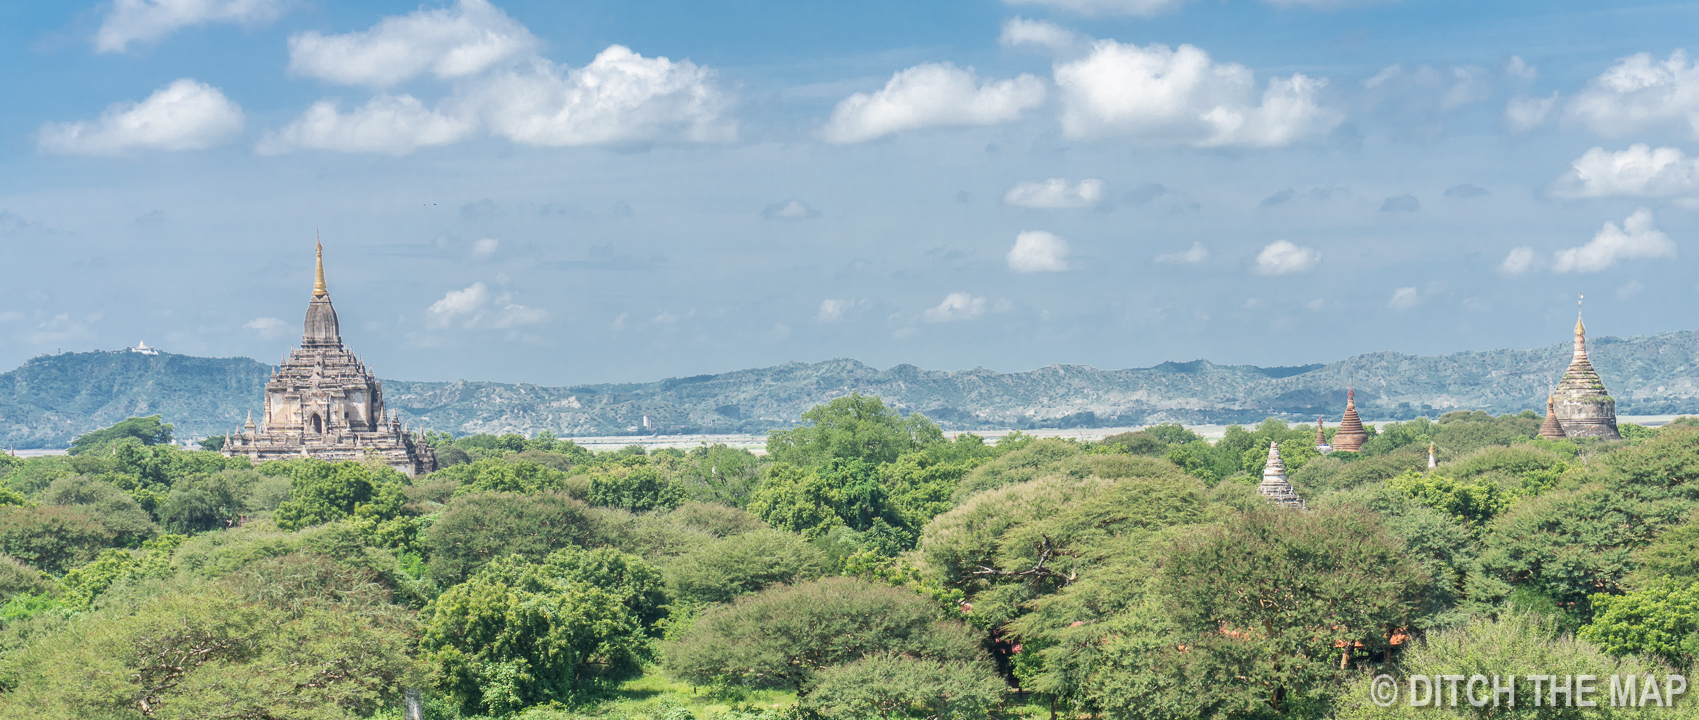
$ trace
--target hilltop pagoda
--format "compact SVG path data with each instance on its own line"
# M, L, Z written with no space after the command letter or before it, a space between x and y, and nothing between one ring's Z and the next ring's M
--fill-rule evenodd
M1287 480L1284 465L1278 451L1278 443L1271 442L1262 480L1258 487L1258 492L1275 505L1287 508L1304 509L1305 505Z
M1354 388L1349 388L1348 393L1347 406L1341 422L1332 439L1331 447L1335 451L1358 452L1367 441L1368 437L1364 429L1354 403Z
M376 459L410 476L424 475L438 468L433 448L410 435L395 412L385 417L381 383L341 342L337 316L329 297L325 279L321 244L317 245L315 285L308 306L301 345L287 356L268 381L261 423L256 426L251 411L241 434L227 435L222 451L227 456L244 456L256 463L282 459L310 457L331 461Z
M1596 437L1614 440L1620 439L1615 416L1615 401L1607 392L1599 375L1591 364L1587 354L1584 324L1579 313L1574 332L1574 345L1572 360L1552 396L1555 416L1560 423L1566 438Z

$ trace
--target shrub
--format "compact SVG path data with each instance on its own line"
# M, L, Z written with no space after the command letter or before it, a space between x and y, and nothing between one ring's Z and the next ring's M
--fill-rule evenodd
M46 572L60 574L70 568L90 561L104 548L115 543L116 534L83 508L60 506L22 507L0 507L0 552L23 561Z
M801 699L798 707L814 716L828 720L859 720L863 718L903 718L920 717L939 720L965 720L989 718L991 712L999 706L1006 689L1002 679L994 673L988 663L946 662L882 653L867 656L847 664L822 668Z
M665 568L668 589L674 598L684 602L710 604L725 602L737 596L759 591L775 584L788 584L815 578L825 573L826 561L824 554L794 534L772 529L763 529L734 536L713 539L691 548L668 562Z
M704 614L680 640L666 644L664 667L670 675L697 684L724 683L803 690L822 668L849 663L875 653L896 653L945 662L980 664L988 662L975 631L963 624L938 619L937 607L926 598L905 589L875 586L855 579L839 577L768 590L713 609Z

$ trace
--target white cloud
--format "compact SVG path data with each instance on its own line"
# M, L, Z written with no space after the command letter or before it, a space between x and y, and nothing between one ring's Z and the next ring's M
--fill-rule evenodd
M1324 299L1320 298L1316 298L1304 304L1305 309L1317 312L1324 310L1326 304Z
M132 42L154 42L181 28L212 23L230 23L255 24L276 18L288 4L288 0L114 0L94 37L95 50L100 53L126 52Z
M244 119L243 111L215 87L184 77L156 91L141 103L113 103L98 120L43 124L38 133L38 145L44 152L90 155L115 155L131 149L191 150L208 148L230 140L242 130Z
M1617 196L1660 197L1691 196L1699 193L1699 158L1691 158L1675 147L1650 148L1647 144L1636 144L1614 154L1599 147L1593 147L1572 163L1572 171L1558 179L1555 190L1556 194L1566 197L1594 197Z
M1420 298L1415 287L1403 287L1395 290L1392 295L1388 303L1389 307L1399 311L1410 309L1420 302Z
M1548 115L1557 102L1559 95L1554 91L1549 97L1517 96L1508 101L1504 113L1505 126L1511 133L1521 133L1543 124Z
M982 297L975 297L967 293L958 292L949 294L938 306L925 310L922 317L925 321L934 323L966 320L976 318L984 314L986 307L986 299Z
M825 299L821 303L817 312L816 321L822 323L832 323L841 320L848 311L860 305L861 301L853 299Z
M485 259L494 255L499 249L499 240L495 238L482 238L477 240L473 243L472 254L475 258Z
M421 147L450 144L467 138L476 130L475 120L427 109L420 101L409 95L379 95L363 106L348 113L342 113L334 100L319 100L293 122L276 132L268 132L255 149L258 153L270 155L286 153L294 149L318 149L345 152L376 152L398 155L408 154Z
M1679 127L1699 137L1699 67L1689 62L1684 50L1675 50L1667 60L1657 61L1648 53L1641 53L1619 59L1616 64L1590 82L1586 88L1570 100L1566 109L1569 116L1598 133L1610 136L1618 136L1650 128Z
M1512 249L1499 266L1500 272L1510 276L1517 276L1538 269L1544 265L1544 259L1534 248L1525 246Z
M1232 145L1263 147L1287 145L1306 136L1327 132L1342 120L1338 113L1317 104L1316 96L1327 81L1300 75L1270 78L1259 100L1252 71L1239 64L1213 62L1205 51L1187 44L1174 49L1156 43L1146 48L1099 39L1087 57L1055 66L1054 76L1063 98L1062 125L1066 135L1077 139L1125 134L1151 144Z
M1008 5L1042 5L1089 16L1116 15L1153 16L1179 7L1189 0L1003 0Z
M1070 248L1064 239L1048 232L1040 231L1025 231L1018 234L1014 245L1006 255L1007 264L1011 270L1024 273L1041 272L1059 272L1068 270L1067 258L1070 253Z
M532 308L513 303L508 295L495 296L483 282L476 282L464 289L448 291L442 299L432 304L427 310L429 325L439 329L458 324L467 329L504 329L543 322L547 317L547 312L538 308ZM615 323L622 323L624 315Z
M1017 16L1004 22L999 40L1002 45L1010 47L1036 46L1055 54L1065 54L1073 51L1088 39L1078 33L1048 22L1027 19Z
M262 338L273 338L280 337L289 329L289 325L280 319L272 317L259 317L244 324L245 328L256 331Z
M1604 270L1621 260L1655 258L1674 258L1677 253L1676 245L1668 236L1654 227L1650 209L1640 208L1628 217L1620 228L1614 222L1607 222L1591 241L1582 246L1558 251L1554 257L1553 269L1557 272L1594 272Z
M674 140L690 142L725 142L736 138L736 124L724 117L731 100L714 84L715 72L686 60L674 62L664 57L646 58L621 45L612 45L583 68L567 68L539 59L527 69L499 71L462 99L483 118L491 133L523 144L539 146L573 146Z
M1026 182L1018 184L1009 190L1004 197L1004 203L1025 207L1047 209L1081 208L1094 206L1102 202L1104 195L1104 182L1098 179L1085 179L1071 186L1064 178L1052 178L1041 182Z
M1268 245L1257 255L1255 271L1263 275L1281 275L1311 270L1319 264L1321 256L1320 252L1312 248L1302 247L1285 240L1279 240Z
M1155 261L1166 263L1181 263L1192 264L1202 262L1208 258L1209 253L1206 247L1200 241L1195 241L1187 251L1157 255Z
M839 102L824 130L825 139L834 143L855 143L906 130L945 125L992 125L1016 120L1022 111L1042 104L1046 94L1043 82L1031 75L1023 74L1011 80L978 82L972 67L963 69L948 63L929 63L896 72L883 89L873 93L857 93Z
M472 76L500 63L532 55L539 43L537 39L523 26L484 0L461 0L456 7L431 10L421 9L408 15L387 17L366 31L326 36L310 30L289 37L290 72L342 84L387 87L428 71L440 78L449 79Z

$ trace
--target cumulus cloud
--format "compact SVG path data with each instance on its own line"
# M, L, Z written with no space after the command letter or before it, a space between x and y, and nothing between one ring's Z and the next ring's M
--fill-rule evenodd
M1254 271L1263 275L1283 275L1311 270L1319 264L1322 253L1312 248L1302 247L1285 240L1279 240L1268 245L1257 255Z
M1187 251L1157 255L1155 259L1157 262L1194 264L1202 262L1207 259L1209 254L1207 249L1200 241L1195 241Z
M1591 241L1579 247L1562 250L1554 255L1553 269L1557 272L1596 272L1611 267L1621 260L1659 258L1674 258L1677 253L1676 245L1668 236L1654 227L1651 210L1640 208L1628 217L1620 228L1613 222L1607 222Z
M968 320L982 316L986 309L986 298L976 297L964 292L950 293L939 305L925 311L922 316L925 321L935 323Z
M1007 267L1016 272L1028 273L1039 272L1059 272L1068 270L1067 258L1070 253L1070 248L1064 239L1051 233L1042 231L1026 231L1018 234L1015 244L1006 255Z
M1556 195L1567 197L1596 197L1615 196L1660 197L1694 196L1699 193L1699 158L1688 157L1681 149L1673 147L1650 148L1647 144L1635 144L1622 151L1610 152L1595 146L1573 162L1571 171L1558 179L1554 189Z
M255 331L260 337L268 339L279 337L289 330L289 325L280 319L272 317L259 317L251 320L244 324L245 328Z
M664 57L646 58L618 45L608 47L584 68L563 67L538 57L520 68L502 68L461 84L454 95L429 108L411 95L380 95L353 112L340 113L334 100L321 100L283 130L269 134L257 150L271 155L297 148L405 154L422 147L454 143L472 137L481 130L522 144L540 146L613 145L655 141L718 142L735 138L736 124L725 117L730 101L714 83L715 73L688 61L674 62Z
M1403 287L1395 290L1391 296L1388 305L1393 309L1402 311L1413 307L1420 302L1420 298L1415 287Z
M289 37L290 69L292 73L341 84L386 87L428 71L444 80L472 76L500 63L532 55L539 43L526 28L484 0L461 0L455 7L430 10L421 9L409 15L386 17L368 30L328 36L310 30Z
M38 130L38 146L43 152L91 155L116 155L132 149L188 150L208 148L226 142L241 132L244 122L243 111L215 87L185 77L159 89L140 103L113 103L97 120L45 124Z
M902 131L936 126L991 125L1017 120L1022 111L1042 104L1046 94L1044 83L1031 75L1024 74L1009 80L979 82L972 68L959 68L949 63L928 63L896 72L883 89L873 93L857 93L839 102L824 130L825 139L834 143L855 143Z
M1589 83L1587 87L1570 100L1566 109L1569 117L1603 135L1618 136L1653 128L1677 127L1699 136L1699 67L1689 61L1684 51L1676 50L1665 60L1656 60L1648 53L1640 53L1623 58Z
M484 259L491 257L499 250L499 239L493 238L482 238L477 240L473 243L472 254L475 258Z
M345 152L376 152L402 156L422 147L450 144L467 138L476 130L475 120L427 108L411 95L380 95L359 108L343 114L334 100L322 100L313 104L297 119L280 130L267 133L255 150L261 154L272 155L285 153L295 149L318 149Z
M1041 5L1090 16L1115 15L1152 16L1175 9L1186 3L1189 0L1004 0L1007 5Z
M1501 272L1512 277L1517 276L1539 269L1544 263L1544 257L1531 247L1524 246L1512 249L1498 267Z
M841 320L847 312L860 305L861 301L853 299L826 299L821 302L816 315L816 321L822 323L832 323Z
M1110 40L1098 40L1087 57L1055 66L1054 75L1062 96L1062 125L1066 135L1080 139L1123 134L1151 144L1272 147L1290 144L1307 136L1328 132L1342 120L1339 114L1318 104L1317 95L1327 81L1298 74L1270 79L1259 99L1252 71L1239 64L1213 62L1206 52L1189 44L1173 49L1159 43L1143 48Z
M1064 54L1072 52L1087 40L1078 33L1048 22L1027 19L1017 16L1004 22L999 40L1002 45L1010 47L1037 47L1054 54Z
M434 328L443 329L455 326L471 329L504 329L539 323L547 318L546 311L513 303L507 294L497 296L483 282L476 282L464 289L448 291L443 298L432 304L427 310L427 322Z
M1556 105L1559 95L1555 91L1548 97L1517 96L1508 101L1504 113L1504 124L1511 133L1521 133L1543 124L1552 109Z
M761 213L764 218L771 220L800 220L819 217L821 212L806 203L799 200L791 200L786 202L772 204L765 207Z
M1018 184L1009 190L1004 197L1004 203L1031 208L1058 209L1091 207L1101 203L1104 197L1104 182L1098 179L1086 179L1071 185L1064 178L1053 178L1040 182L1026 182Z
M275 19L285 8L289 0L113 0L93 39L96 51L100 53L125 52L133 42L147 43L156 41L181 28L214 23L255 24Z
M690 142L723 142L736 138L736 125L725 117L731 101L715 84L716 74L687 60L673 61L665 57L646 58L621 45L612 45L583 68L567 68L539 59L526 69L497 71L462 100L484 119L491 133L523 144L541 146L573 146L675 140Z

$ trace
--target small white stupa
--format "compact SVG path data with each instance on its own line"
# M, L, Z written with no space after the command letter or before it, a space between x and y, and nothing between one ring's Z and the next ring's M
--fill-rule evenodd
M1282 507L1304 509L1305 505L1287 480L1284 465L1278 451L1278 443L1271 442L1262 480L1257 491L1271 502Z
M138 346L127 348L129 352L147 355L158 355L159 351L155 348L147 346L144 341L138 341Z

